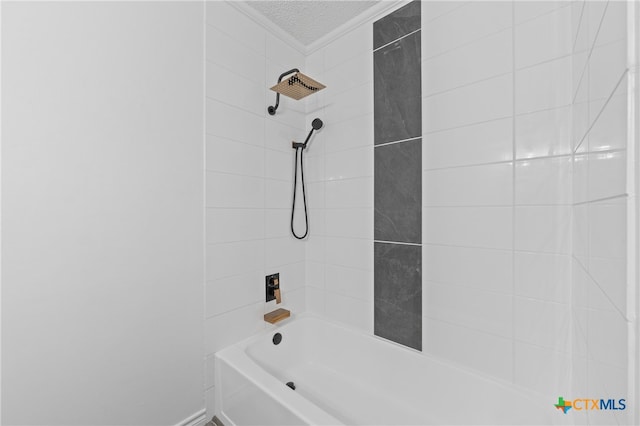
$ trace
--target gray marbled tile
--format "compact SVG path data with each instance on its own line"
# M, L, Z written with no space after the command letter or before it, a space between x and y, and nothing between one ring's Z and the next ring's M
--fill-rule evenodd
M421 28L421 2L416 0L389 14L377 21L373 23L374 49L375 49Z
M421 243L422 229L422 172L421 168L422 150L422 139L417 139L409 141L375 147L374 152L374 240L414 243Z
M414 246L384 243L375 243L374 248L374 334L418 350L422 350L422 295L421 246Z
M374 144L378 144L401 140L420 136L422 132L422 111L421 74L421 52L420 31L402 39L374 52Z

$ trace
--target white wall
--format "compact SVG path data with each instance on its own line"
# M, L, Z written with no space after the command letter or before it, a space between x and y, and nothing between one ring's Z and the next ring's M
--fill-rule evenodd
M2 423L64 425L108 424L167 425L179 423L203 408L203 207L203 4L194 3L3 3L2 8L2 373Z
M206 51L206 254L207 261L205 321L206 382L207 418L213 416L213 354L220 349L245 338L267 327L262 315L279 307L289 309L293 315L305 311L305 243L294 239L289 232L294 153L291 147L291 140L303 141L311 125L305 122L304 104L282 96L276 116L267 115L267 107L275 103L275 93L267 89L276 83L279 75L292 68L304 69L304 56L240 10L226 2L207 2ZM279 272L283 303L277 306L274 301L265 304L265 275ZM298 210L298 218L302 218L302 211Z

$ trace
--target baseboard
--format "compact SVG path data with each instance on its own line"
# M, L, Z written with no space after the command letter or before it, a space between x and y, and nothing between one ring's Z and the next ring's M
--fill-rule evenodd
M174 426L203 426L207 423L206 414L206 410L202 409L180 422Z

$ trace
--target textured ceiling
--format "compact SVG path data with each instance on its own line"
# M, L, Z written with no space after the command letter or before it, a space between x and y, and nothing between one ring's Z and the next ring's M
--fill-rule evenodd
M246 1L247 4L258 11L275 24L291 35L304 45L308 45L320 38L379 2L380 1L344 1L310 0L304 1L296 0L270 1Z

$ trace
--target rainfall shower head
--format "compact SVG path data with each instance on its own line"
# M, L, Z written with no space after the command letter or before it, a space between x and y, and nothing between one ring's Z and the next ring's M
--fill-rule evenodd
M324 89L326 86L301 73L298 69L294 68L281 74L278 79L278 84L277 84L270 88L277 93L275 106L268 106L268 112L270 115L274 115L279 105L279 100L280 94L287 96L293 99L298 100ZM289 76L287 79L283 80L284 76Z

